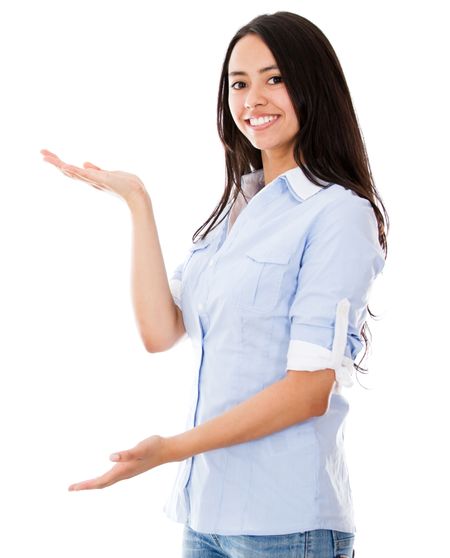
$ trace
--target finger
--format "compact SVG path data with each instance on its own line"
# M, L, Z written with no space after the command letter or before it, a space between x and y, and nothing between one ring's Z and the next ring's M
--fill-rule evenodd
M64 165L60 166L61 165L57 165L57 167L62 173L71 178L78 178L88 183L97 189L101 190L105 189L103 187L89 179L84 175L78 171L73 170Z
M90 480L81 482L70 485L68 489L70 491L76 491L89 489L98 488L98 486L96 486L96 483L97 479L92 479Z
M65 163L55 154L47 153L49 154L44 155L44 161L52 163L59 166L60 165Z
M87 182L98 189L105 191L111 191L111 189L108 185L103 183L104 180L108 180L109 176L108 171L104 171L100 169L95 168L84 168L84 169L70 165L62 165L62 168L66 169L70 174Z
M68 176L71 176L68 171L66 167L65 169L65 164L62 160L55 156L50 156L50 155L44 157L44 161L50 163L62 172Z
M65 175L71 178L78 178L87 182L93 186L98 189L103 190L101 186L87 177L87 175L81 172L86 169L79 169L63 163L60 159L56 161L49 158L44 159L53 164Z
M58 168L62 173L71 178L79 178L84 180L90 184L95 188L103 191L105 188L89 179L84 174L80 173L83 169L69 165L65 163L58 157L47 150L41 150L42 154L43 153L49 154L44 157L44 161L48 162L52 164ZM92 166L90 167L95 170L102 170L94 165L89 163L85 163Z
M104 177L104 171L101 171L101 169L89 168L82 168L67 164L62 164L62 168L67 170L67 171L72 173L77 174L87 179L91 179L97 182L103 174Z
M41 154L46 155L50 155L56 157L57 157L56 154L55 154L50 151L45 149L41 149L40 152Z
M101 168L89 162L85 162L84 165L85 168L90 168L98 170L102 170Z
M58 157L50 155L46 155L43 160L46 162L48 162L53 164L57 166L61 166L63 163Z
M102 476L84 481L70 485L68 489L70 491L86 490L95 489L101 489L111 485L117 482L123 478L119 473L117 467L113 467L113 468Z
M142 460L142 457L139 456L135 450L126 450L118 452L117 452L110 455L110 460L115 462L120 461Z
M77 491L84 490L99 489L104 488L109 485L100 476L99 478L95 478L70 485L68 489L70 491ZM109 483L113 485L113 482Z
M61 166L61 170L65 170L72 175L80 178L99 188L102 185L98 183L100 178L96 169L85 169L77 167L70 165L64 164Z

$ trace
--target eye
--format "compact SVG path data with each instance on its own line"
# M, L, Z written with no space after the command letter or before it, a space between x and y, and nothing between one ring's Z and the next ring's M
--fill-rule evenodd
M240 84L244 84L245 86L245 83L241 81L237 81L239 82L235 82L231 85L231 89L235 89L239 90L243 88L241 87L236 88L235 85ZM283 78L280 76L272 76L268 81L275 79L278 80L283 81ZM278 82L273 85L279 83L281 82Z
M273 76L269 79L278 79L282 81L283 81L282 77L280 76Z

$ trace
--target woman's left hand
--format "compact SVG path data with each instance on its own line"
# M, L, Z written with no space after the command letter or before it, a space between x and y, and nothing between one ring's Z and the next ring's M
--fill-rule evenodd
M154 435L140 442L133 449L118 452L110 456L111 461L117 462L113 468L101 476L96 478L70 485L68 489L70 491L90 489L104 488L122 480L130 478L160 465L166 462L164 448L165 437Z

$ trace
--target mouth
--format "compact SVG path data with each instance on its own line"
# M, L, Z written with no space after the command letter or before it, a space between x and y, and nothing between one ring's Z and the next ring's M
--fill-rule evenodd
M245 122L248 127L255 131L264 130L275 124L279 119L279 115L270 115L270 120L266 122L251 124L250 119L246 119Z

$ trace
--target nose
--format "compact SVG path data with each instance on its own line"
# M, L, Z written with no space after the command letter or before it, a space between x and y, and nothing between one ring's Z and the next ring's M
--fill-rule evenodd
M255 86L249 86L245 100L245 108L252 108L258 105L266 105L266 100L260 88L254 85Z

